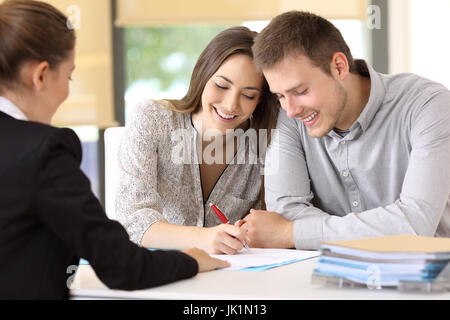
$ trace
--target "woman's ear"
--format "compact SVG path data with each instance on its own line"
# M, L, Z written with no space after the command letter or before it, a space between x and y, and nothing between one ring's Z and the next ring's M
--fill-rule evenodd
M50 71L50 67L48 62L44 61L43 62L35 63L34 64L30 66L31 79L32 85L34 90L38 91L42 91L45 87L45 85L48 80Z

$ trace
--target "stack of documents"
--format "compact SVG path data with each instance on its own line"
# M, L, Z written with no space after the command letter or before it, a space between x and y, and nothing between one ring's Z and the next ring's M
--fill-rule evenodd
M399 235L377 238L322 243L320 248L321 254L314 272L315 275L337 278L377 288L395 286L405 282L433 282L450 261L450 238L437 238L408 235Z

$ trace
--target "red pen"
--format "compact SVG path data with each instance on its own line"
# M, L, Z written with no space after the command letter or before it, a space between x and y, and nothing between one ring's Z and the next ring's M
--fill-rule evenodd
M226 217L211 201L209 204L212 209L214 212L219 218L223 223L228 224L226 223L230 224L229 220ZM248 250L249 250L248 246L244 241L244 247Z
M229 223L229 221L223 213L211 202L210 204L209 204L212 209L222 222L223 223Z

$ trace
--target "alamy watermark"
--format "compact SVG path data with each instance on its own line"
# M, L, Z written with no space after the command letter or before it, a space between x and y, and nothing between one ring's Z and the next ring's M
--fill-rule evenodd
M68 17L66 24L68 29L73 30L80 30L81 28L81 8L77 5L70 5L66 10L66 15L67 13Z
M241 129L227 129L224 136L219 130L213 129L204 130L206 131L198 137L196 132L188 129L181 128L171 132L170 138L172 143L171 158L172 163L177 165L186 164L238 164L265 165L265 157L269 141L269 131L266 129L256 129L250 128L245 131ZM271 158L270 165L265 168L265 172L261 172L261 174L270 175L278 173L279 160ZM271 143L275 144L278 140L277 129L271 129ZM276 152L272 154L276 157Z
M378 290L382 289L381 284L381 272L380 268L376 265L371 265L366 269L366 273L369 274L369 275L366 281L367 288L371 290L377 289Z
M80 277L76 278L76 273L78 269L79 266L77 265L69 265L66 270L66 273L69 275L66 282L66 285L68 289L80 289L81 287L81 281Z
M366 25L369 30L373 30L376 29L378 30L382 28L381 23L381 8L377 5L369 5L366 10L367 18Z

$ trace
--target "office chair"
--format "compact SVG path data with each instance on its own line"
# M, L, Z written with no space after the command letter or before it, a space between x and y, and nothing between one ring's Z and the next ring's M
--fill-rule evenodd
M118 155L120 143L122 139L122 134L123 136L125 127L113 127L105 130L104 136L105 148L105 210L108 218L116 220L115 207L116 190L117 190L119 180L118 159Z

